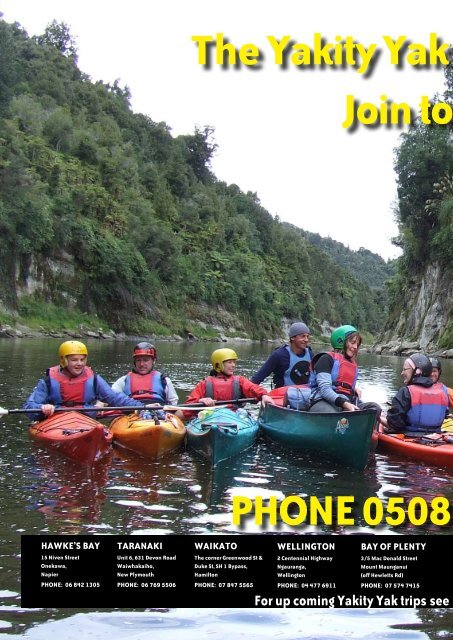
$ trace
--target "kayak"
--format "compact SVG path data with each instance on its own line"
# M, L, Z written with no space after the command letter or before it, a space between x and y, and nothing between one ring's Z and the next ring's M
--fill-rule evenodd
M184 424L178 417L170 413L165 413L165 418L161 419L154 417L150 419L141 417L137 412L118 417L110 423L110 432L113 437L113 442L118 445L141 455L151 458L159 458L176 449L183 443L186 431Z
M448 467L453 468L453 437L447 433L443 434L433 434L429 437L407 437L403 434L387 434L378 432L378 450L402 455L402 456L437 466Z
M259 424L267 436L280 444L295 450L309 452L326 456L348 466L358 469L364 469L368 462L369 455L373 444L376 419L376 411L371 409L350 412L322 413L299 411L275 405L267 404L259 413Z
M105 426L83 413L69 411L54 414L38 423L33 423L29 428L29 433L33 440L42 446L65 457L82 464L91 465L108 453L111 447L112 438Z
M244 409L233 410L226 407L213 409L208 408L199 412L198 416L190 421L187 425L187 445L198 454L207 459L214 465L221 461L236 455L251 446L255 441L259 428L258 422Z

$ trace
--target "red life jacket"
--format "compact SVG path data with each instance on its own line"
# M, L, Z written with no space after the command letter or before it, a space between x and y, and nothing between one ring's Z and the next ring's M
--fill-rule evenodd
M210 376L205 379L206 391L206 397L209 397L219 401L226 400L236 400L242 397L242 394L240 384L240 377L232 375L227 377L221 375L219 376Z
M440 383L436 383L429 387L415 384L409 384L408 387L411 399L411 407L407 414L410 424L407 431L440 431L442 423L446 416L449 403L447 390L444 384Z
M343 354L336 352L329 352L329 354L334 360L334 365L331 374L333 386L336 392L340 394L343 394L350 398L354 398L358 372L358 368L356 362L346 359Z
M82 373L75 377L67 376L58 364L48 370L48 374L49 402L55 405L74 406L82 406L94 403L96 399L95 382L96 378L94 373L90 367L85 366Z
M142 400L152 400L156 402L165 402L165 391L164 378L160 372L156 371L151 371L149 374L141 375L133 371L127 374L124 391L125 394L135 399Z

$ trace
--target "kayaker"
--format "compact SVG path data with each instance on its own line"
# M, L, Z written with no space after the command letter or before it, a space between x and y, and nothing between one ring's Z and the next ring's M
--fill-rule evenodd
M289 344L282 345L273 351L265 362L257 372L253 374L251 381L256 384L259 384L266 379L269 375L273 374L273 387L276 388L293 385L306 385L309 381L310 365L313 355L312 349L309 345L310 335L310 328L303 322L294 322L289 328L288 332Z
M259 400L264 404L268 403L274 404L273 400L268 394L266 389L254 383L245 377L234 374L238 358L237 354L234 350L227 348L222 348L214 351L211 356L212 369L208 377L200 381L194 388L184 404L202 403L207 406L215 406L215 401L230 400L237 400L241 398L255 398ZM187 418L193 417L193 412L187 411L183 414Z
M426 355L421 353L414 353L404 361L401 374L403 379L404 385L393 398L386 417L380 417L384 433L403 433L409 435L418 435L428 433L439 433L448 412L448 395L446 387L442 383L436 382L430 377L432 372L432 363Z
M113 383L112 389L117 392L121 392L134 399L150 401L158 407L164 404L177 405L179 400L173 384L169 377L153 368L157 360L157 351L154 345L148 342L141 342L136 344L133 350L133 370L121 377ZM179 417L183 417L181 412L175 412Z
M46 417L53 415L56 407L101 407L106 404L112 406L136 406L143 409L144 404L130 398L124 393L113 391L109 384L99 375L94 373L87 365L88 350L85 344L78 341L70 340L62 343L59 348L58 353L61 363L48 369L44 378L40 379L27 400L23 405L23 409L37 409L36 414L30 414L32 420L41 420Z
M430 357L430 361L432 365L432 371L430 376L434 383L436 383L439 381L442 371L442 367L441 360L437 357ZM453 410L453 389L447 387L447 391L449 398L449 408Z
M358 372L357 359L362 340L359 332L353 325L342 325L334 330L331 334L330 341L334 351L316 354L312 362L312 372L310 382L312 388L310 408L308 410L314 412L328 412L353 411L364 409L376 409L378 419L382 410L378 404L371 402L361 402L357 383Z

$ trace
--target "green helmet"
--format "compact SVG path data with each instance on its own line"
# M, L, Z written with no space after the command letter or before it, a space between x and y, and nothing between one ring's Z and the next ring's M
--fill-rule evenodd
M350 325L342 325L333 331L330 338L331 344L334 349L343 349L345 345L347 339L350 335L354 333L358 333L358 330L354 326Z

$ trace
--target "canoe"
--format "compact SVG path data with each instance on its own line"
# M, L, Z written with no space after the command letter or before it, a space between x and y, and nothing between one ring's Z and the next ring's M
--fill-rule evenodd
M166 413L163 419L156 418L148 419L143 418L136 413L119 416L110 423L110 432L113 437L113 443L146 457L153 458L158 458L178 448L183 443L186 431L184 424L178 417L170 413Z
M300 451L309 452L326 456L348 466L363 470L367 464L373 441L373 436L376 420L376 411L370 409L350 412L322 413L299 411L275 405L267 404L260 412L258 420L261 427L268 437L282 445Z
M258 422L244 408L235 411L226 407L212 409L206 409L199 412L198 416L190 421L187 425L187 445L198 454L207 459L214 465L221 461L236 455L251 446L255 441L259 428Z
M108 453L111 447L112 438L105 426L83 413L69 411L54 414L38 423L33 423L29 428L29 434L35 442L46 448L81 464L91 465Z
M444 434L445 438L439 434L435 439L419 437L415 438L407 437L403 434L386 434L378 432L378 450L401 455L408 458L428 463L437 466L453 468L453 437L447 433Z

